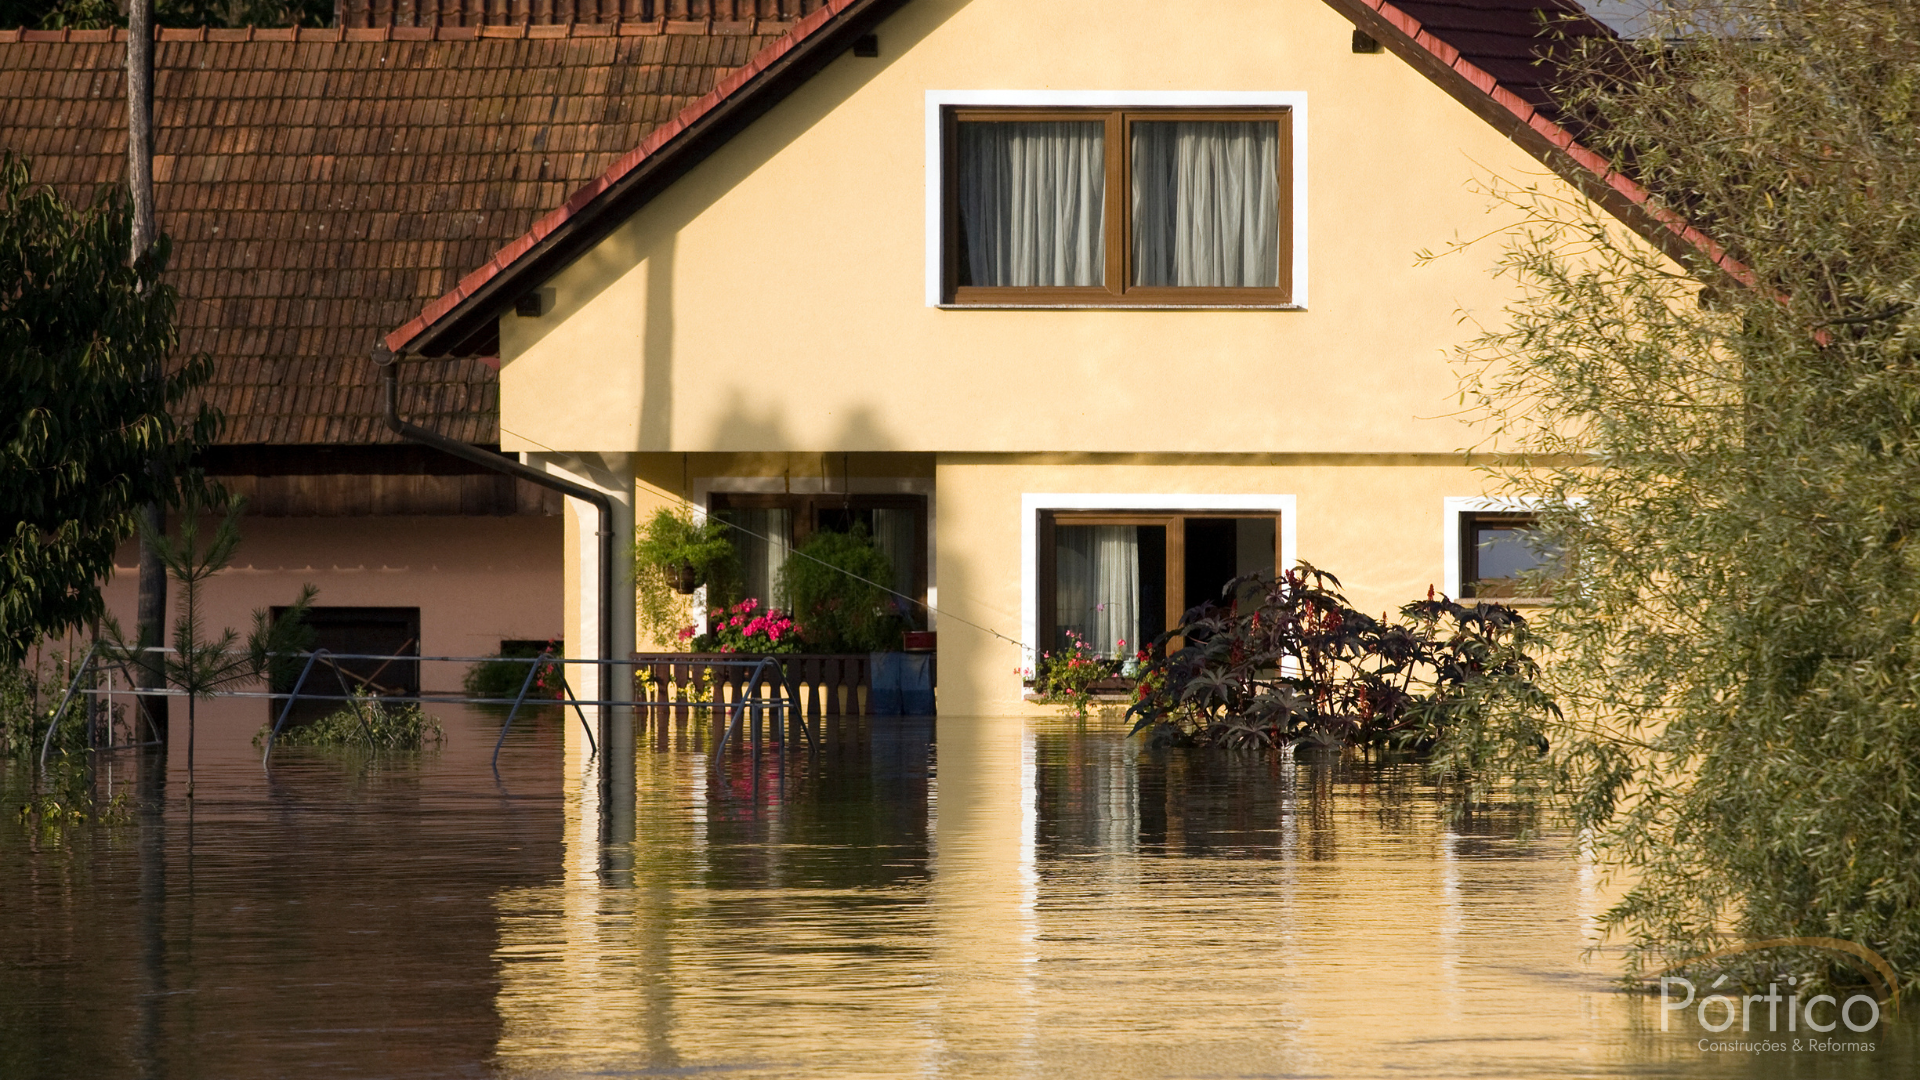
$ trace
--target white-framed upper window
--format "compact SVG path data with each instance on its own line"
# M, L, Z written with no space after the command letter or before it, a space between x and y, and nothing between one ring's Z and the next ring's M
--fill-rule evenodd
M1225 307L1300 308L1306 303L1306 94L1299 92L928 91L927 304L942 307Z

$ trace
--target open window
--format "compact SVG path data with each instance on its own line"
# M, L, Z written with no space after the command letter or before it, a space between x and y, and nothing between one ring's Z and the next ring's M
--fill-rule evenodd
M1052 108L948 107L943 113L943 304L990 306L1284 306L1292 303L1292 124L1288 108Z
M1038 530L1040 631L1043 650L1064 648L1070 630L1086 641L1098 656L1128 657L1164 632L1176 628L1187 609L1221 599L1224 587L1234 578L1258 572L1272 574L1279 563L1279 515L1202 512L1042 511Z
M715 493L710 496L710 511L737 528L730 530L741 562L743 595L773 605L781 571L793 550L816 532L850 532L861 529L893 566L893 580L881 583L907 599L899 600L900 614L910 629L926 629L928 527L926 497L912 494L828 494L822 495Z

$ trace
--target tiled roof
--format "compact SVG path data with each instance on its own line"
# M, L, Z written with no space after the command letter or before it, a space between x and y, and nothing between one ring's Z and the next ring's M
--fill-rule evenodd
M229 416L223 443L356 444L398 441L383 427L368 349L568 196L785 33L789 24L751 20L732 24L700 22L322 30L167 30L156 49L155 178L160 226L174 241L171 282L180 290L183 348L213 354L217 373L208 394ZM79 199L125 175L124 47L107 31L0 31L0 144L29 155L36 177ZM442 359L410 367L404 413L451 436L480 444L498 443L496 374L479 359Z
M825 0L337 0L338 24L348 27L399 26L556 25L575 23L640 22L667 20L713 20L724 23L751 20L792 21L822 6Z
M848 47L856 45L858 37L901 6L906 0L820 0L819 6L793 24L793 29L718 81L709 92L687 106L532 225L530 229L459 280L458 284L384 339L388 349L433 357L473 355L478 348L497 347L494 319L512 300L521 280L536 281L581 252ZM703 0L712 7L723 0Z
M1425 31L1459 52L1461 56L1536 109L1554 112L1548 89L1554 73L1555 33L1571 38L1612 37L1612 31L1589 17L1573 0L1395 0L1393 6L1418 22Z

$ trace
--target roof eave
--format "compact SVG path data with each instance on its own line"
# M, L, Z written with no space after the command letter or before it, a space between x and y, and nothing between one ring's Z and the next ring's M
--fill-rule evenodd
M1388 0L1325 0L1335 9L1497 130L1665 254L1686 266L1703 259L1738 281L1749 283L1751 273L1713 240L1674 213L1653 206L1646 190L1580 141L1562 125L1542 113Z
M419 316L384 338L392 352L421 356L460 355L465 347L489 338L494 321L520 297L582 255L655 197L829 64L906 0L836 0L803 19L790 33L767 48L615 164L461 281L452 291L427 306Z

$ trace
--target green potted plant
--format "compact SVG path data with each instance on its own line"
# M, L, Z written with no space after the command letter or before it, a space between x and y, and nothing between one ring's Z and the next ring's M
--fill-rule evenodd
M708 601L723 603L730 599L737 576L737 559L727 524L712 515L696 521L687 507L660 507L639 531L634 548L634 574L640 622L646 633L658 643L682 641L679 631L692 623L689 597L703 585L708 588Z
M862 527L850 533L817 532L796 550L781 573L779 590L810 647L835 654L898 651L904 626L891 593L880 583L892 580L893 564L873 544Z

